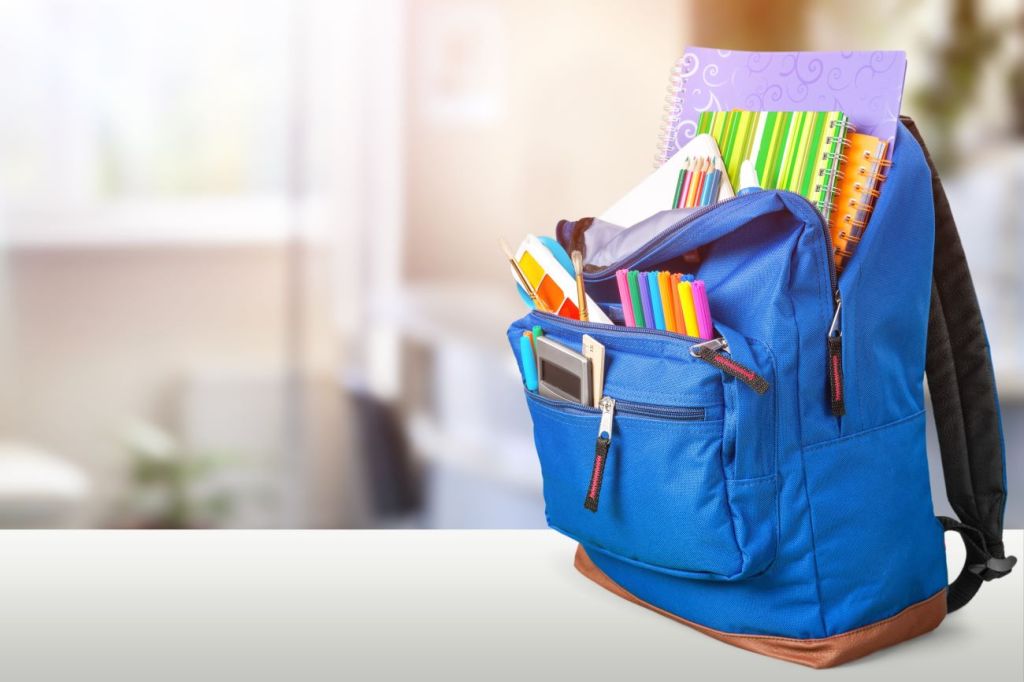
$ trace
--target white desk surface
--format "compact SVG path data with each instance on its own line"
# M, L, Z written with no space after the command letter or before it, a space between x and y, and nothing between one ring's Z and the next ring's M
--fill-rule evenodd
M0 680L362 680L367 679L442 680L730 680L755 672L759 681L805 679L828 673L829 679L1014 680L1024 679L1024 571L1019 565L1010 577L985 585L973 602L928 635L825 673L732 648L616 597L579 575L571 565L575 544L551 531L240 531L236 532L0 531ZM1007 532L1007 552L1024 557L1024 531ZM949 535L952 561L962 559L962 547Z

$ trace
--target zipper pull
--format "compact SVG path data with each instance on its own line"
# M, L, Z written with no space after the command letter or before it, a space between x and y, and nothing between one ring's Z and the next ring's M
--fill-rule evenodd
M706 362L726 374L740 380L759 394L763 394L770 388L767 380L752 370L723 355L723 353L728 352L728 342L723 338L718 338L696 344L690 347L689 351L692 356Z
M837 417L845 415L845 387L843 374L842 351L842 332L840 328L840 319L842 303L840 294L837 288L835 295L835 311L827 336L828 364L827 372L828 380L828 397L832 414Z
M597 512L599 496L611 443L615 400L605 395L600 401L601 416L595 451L595 457L587 493L584 503L584 507L593 512Z

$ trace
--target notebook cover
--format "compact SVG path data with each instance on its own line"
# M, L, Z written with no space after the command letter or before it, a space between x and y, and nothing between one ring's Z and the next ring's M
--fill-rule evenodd
M844 52L750 52L689 47L677 63L666 107L666 119L657 162L662 164L696 135L699 113L738 109L754 111L843 111L857 131L886 140L890 149L895 136L902 97L907 57L904 51Z
M802 195L817 206L827 218L835 190L840 158L847 130L847 118L840 112L797 111L735 111L703 112L698 119L698 134L710 133L719 144L726 170L734 186L738 186L741 162L747 159L753 160L761 188L788 190Z
M841 271L855 250L867 225L884 178L883 169L888 143L873 136L861 134L850 134L848 138L847 159L842 169L842 176L829 222L837 271Z

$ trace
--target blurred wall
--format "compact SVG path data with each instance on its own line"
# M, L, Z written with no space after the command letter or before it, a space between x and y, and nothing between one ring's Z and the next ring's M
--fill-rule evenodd
M504 286L508 277L499 263L498 235L516 243L524 230L549 234L558 218L590 215L610 204L651 170L667 78L684 42L685 3L667 0L650 0L640 5L612 0L571 0L554 3L534 0L519 2L423 0L410 4L408 70L411 85L407 113L407 215L405 257L407 276L412 280L474 280Z
M180 424L181 388L188 372L217 367L220 372L231 369L280 374L283 366L284 252L280 247L234 248L116 248L19 250L9 257L8 280L14 293L10 321L17 336L18 355L12 378L18 394L10 416L14 433L74 462L91 474L97 489L87 512L91 515L108 506L124 482L128 460L122 440L131 418L149 419L173 431Z

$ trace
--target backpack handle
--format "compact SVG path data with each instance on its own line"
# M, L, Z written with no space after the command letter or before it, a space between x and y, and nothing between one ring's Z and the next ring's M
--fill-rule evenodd
M952 613L970 601L984 582L1009 574L1017 558L1005 557L1002 535L1006 496L1005 455L998 399L987 336L964 251L943 186L916 124L908 116L900 119L920 145L931 171L935 219L935 244L927 341L926 372L933 406L948 500L960 521L938 516L944 530L960 533L967 549L966 565L948 589L947 610Z

